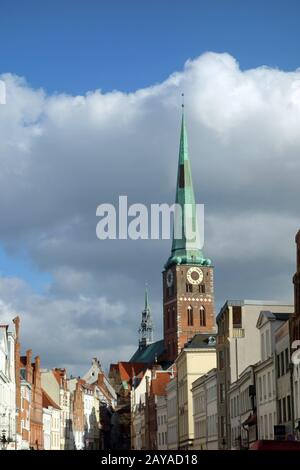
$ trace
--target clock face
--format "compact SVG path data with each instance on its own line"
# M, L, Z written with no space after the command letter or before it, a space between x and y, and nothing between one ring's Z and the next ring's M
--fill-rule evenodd
M187 272L187 279L189 283L193 285L197 285L201 283L203 279L203 271L199 268L195 267L191 267Z
M173 283L173 274L172 270L168 270L167 272L166 279L168 288L169 287L171 287Z

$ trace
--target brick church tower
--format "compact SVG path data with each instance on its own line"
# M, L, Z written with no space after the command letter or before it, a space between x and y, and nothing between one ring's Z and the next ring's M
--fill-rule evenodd
M164 345L168 360L174 361L187 341L197 333L215 332L214 290L213 267L209 259L204 258L199 237L199 227L188 152L187 135L184 114L182 116L176 196L176 208L180 209L175 211L173 237L171 254L164 267L163 276L163 315Z

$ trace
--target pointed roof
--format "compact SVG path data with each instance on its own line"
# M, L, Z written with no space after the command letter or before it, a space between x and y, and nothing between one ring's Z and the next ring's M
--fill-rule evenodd
M148 292L147 285L146 283L145 290L145 306L144 310L146 311L150 310L149 300L148 297Z
M143 348L152 343L153 343L153 324L150 306L149 303L147 286L146 284L145 291L145 302L144 309L142 312L142 318L140 327L138 331L140 336L139 341L139 348Z
M194 192L191 169L188 150L188 144L187 135L184 112L182 112L181 130L180 139L177 179L174 222L172 248L171 254L165 266L167 268L174 264L188 264L211 265L210 260L203 258L201 242L199 238L199 223L197 215L197 209Z
M57 403L50 397L44 389L42 389L42 402L43 408L53 407L54 408L59 410L61 409Z

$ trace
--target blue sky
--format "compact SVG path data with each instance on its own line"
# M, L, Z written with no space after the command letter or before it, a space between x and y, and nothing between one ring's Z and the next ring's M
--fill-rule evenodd
M88 90L100 88L104 91L112 90L131 91L160 82L176 70L180 70L186 59L196 57L205 51L228 52L238 60L242 69L266 65L286 70L295 69L298 65L300 37L299 19L300 15L300 2L296 0L179 0L156 0L152 1L120 0L29 0L25 1L1 0L0 49L0 68L2 72L11 72L25 77L33 87L42 87L51 93L55 91L82 95Z

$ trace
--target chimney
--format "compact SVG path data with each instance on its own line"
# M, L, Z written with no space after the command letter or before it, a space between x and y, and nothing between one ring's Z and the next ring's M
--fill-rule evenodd
M32 350L30 349L26 351L26 360L27 366L30 365L31 365L32 359Z
M35 363L36 369L40 369L40 356L36 356L35 359Z
M15 324L15 329L16 343L20 342L19 341L19 337L20 321L20 317L18 316L13 319L14 326Z
M146 397L149 397L150 391L150 381L149 376L146 376Z
M32 368L32 363L31 365L32 359L32 350L30 349L26 351L26 380L31 384L33 383Z

